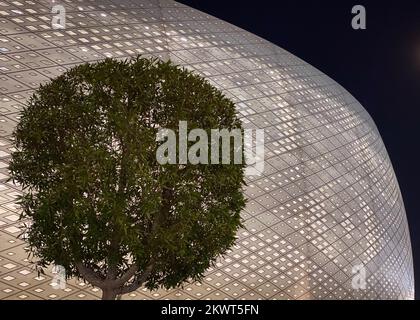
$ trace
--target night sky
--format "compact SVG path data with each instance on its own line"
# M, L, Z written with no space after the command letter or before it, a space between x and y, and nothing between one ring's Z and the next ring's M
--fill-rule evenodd
M222 19L262 37L289 51L319 69L342 85L361 102L375 121L389 153L401 188L408 217L413 248L416 279L420 279L420 232L419 194L420 174L419 170L420 126L420 1L392 1L322 0L207 0L181 0L178 1ZM354 30L351 26L352 15L351 10L353 5L364 5L367 11L367 30ZM420 280L416 284L416 298L420 300Z

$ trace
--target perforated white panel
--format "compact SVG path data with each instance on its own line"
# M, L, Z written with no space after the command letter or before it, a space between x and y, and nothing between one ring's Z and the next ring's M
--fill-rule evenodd
M410 240L403 202L393 169L377 129L368 114L356 100L339 85L316 69L282 49L258 37L208 15L171 1L146 0L56 1L0 0L0 299L92 299L100 296L100 291L73 279L64 290L54 290L50 285L51 273L39 277L31 268L24 251L25 243L16 237L20 232L19 211L13 202L20 189L5 181L8 176L7 166L11 150L11 134L18 120L18 113L29 96L40 84L77 64L109 57L123 58L139 54L159 56L190 68L208 79L235 102L245 127L265 129L265 175L248 181L247 196L250 202L242 214L246 228L238 233L237 244L225 259L219 261L217 268L209 270L202 284L189 284L182 290L149 292L140 290L123 298L226 299L408 299L414 298L414 283ZM53 30L51 26L51 7L59 3L66 8L66 29ZM359 265L366 267L367 290L356 290L352 288L353 268Z

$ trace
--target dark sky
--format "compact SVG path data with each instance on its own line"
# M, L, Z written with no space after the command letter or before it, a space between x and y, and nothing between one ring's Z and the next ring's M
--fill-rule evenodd
M420 188L419 158L420 138L420 6L420 1L401 0L397 1L299 0L179 0L183 3L222 19L260 36L276 44L301 58L322 71L341 84L362 103L376 123L388 150L401 187L409 222L413 248L416 279L420 279ZM359 4L364 5L367 11L367 30L355 30L351 28L352 7ZM420 300L420 280L416 284L416 297Z

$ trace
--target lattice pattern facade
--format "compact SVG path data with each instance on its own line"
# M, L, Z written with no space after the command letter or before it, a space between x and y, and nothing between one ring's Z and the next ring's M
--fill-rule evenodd
M0 0L0 299L94 299L100 296L99 290L72 279L65 290L52 290L51 273L37 277L28 262L24 242L16 237L20 232L19 211L13 200L21 192L18 187L6 182L8 161L11 151L10 136L18 120L19 110L33 91L42 83L75 65L108 57L124 58L138 54L159 56L185 66L204 76L235 102L245 127L265 129L265 170L263 176L249 180L246 192L249 202L243 213L246 229L239 231L237 244L225 259L219 261L217 268L209 270L203 283L186 285L183 290L148 292L142 289L125 297L129 299L161 298L166 299L409 299L414 297L414 282L410 239L403 202L393 169L376 127L364 108L343 88L319 71L282 49L256 36L208 15L172 1L146 0L62 0L66 13L66 29L52 29L51 7L61 1L43 0ZM356 290L352 288L353 268L359 265L366 267L367 290Z

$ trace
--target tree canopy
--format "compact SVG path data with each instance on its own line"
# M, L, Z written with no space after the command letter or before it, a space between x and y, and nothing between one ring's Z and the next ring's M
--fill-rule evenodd
M153 58L136 57L128 60L107 59L101 62L79 65L41 86L32 96L22 111L20 121L14 133L15 150L10 163L11 178L23 187L24 192L19 201L22 208L22 218L30 221L26 231L30 251L41 268L50 264L63 265L68 277L80 277L103 290L103 299L113 299L118 295L130 292L142 286L152 290L160 287L174 288L189 280L200 280L214 261L234 244L236 232L241 226L240 213L245 204L242 188L244 184L244 165L237 164L201 165L160 165L156 159L156 151L159 146L156 136L160 127L178 130L179 121L187 121L189 128L218 129L242 128L233 103L207 81L194 73L173 64Z

